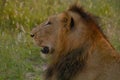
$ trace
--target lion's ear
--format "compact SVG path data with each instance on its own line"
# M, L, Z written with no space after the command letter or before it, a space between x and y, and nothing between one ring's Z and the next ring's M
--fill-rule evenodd
M74 26L74 21L72 17L67 13L64 13L60 16L62 16L61 19L62 22L65 28L67 28L69 30L73 28Z
M70 15L67 20L66 18L65 26L68 30L72 30L74 27L74 21L72 17Z

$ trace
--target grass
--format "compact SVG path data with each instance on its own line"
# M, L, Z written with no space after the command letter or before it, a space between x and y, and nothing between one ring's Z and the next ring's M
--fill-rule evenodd
M120 34L120 26L119 28L120 22L120 15L119 17L120 9L120 5L119 0L103 0L105 1L99 0L94 0L96 1L90 0L64 0L23 0L25 1L19 0L1 0L0 3L0 80L42 80L40 76L42 72L41 67L44 61L40 56L40 52L39 48L34 45L31 38L30 38L29 34L32 28L43 21L44 20L49 16L53 14L55 14L61 12L68 7L68 6L76 1L82 5L88 11L92 13L101 17L101 23L102 27L101 27L105 33L108 37L108 38L115 47L118 52L120 52Z

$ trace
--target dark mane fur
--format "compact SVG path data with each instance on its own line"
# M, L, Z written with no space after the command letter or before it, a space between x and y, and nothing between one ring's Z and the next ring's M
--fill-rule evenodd
M57 78L57 80L68 80L72 79L72 76L75 76L78 71L82 71L85 66L86 62L86 60L85 60L87 56L85 56L83 57L84 54L82 53L87 52L83 49L76 49L74 50L69 53L67 53L69 54L63 57L61 57L61 58L56 64L51 67L51 66L48 68L46 76L46 80L49 80L49 77L53 75L54 74L56 74ZM58 73L53 73L56 72Z
M78 14L79 14L86 23L90 23L95 24L97 29L103 34L103 33L99 25L98 20L99 22L99 17L93 15L87 12L81 7L75 4L76 5L69 6L71 7L67 10L70 11L74 12ZM105 35L104 34L104 36L105 36Z
M70 8L68 10L79 14L81 17L87 21L91 19L92 19L91 15L86 12L85 12L83 8L76 5L74 5L70 6Z

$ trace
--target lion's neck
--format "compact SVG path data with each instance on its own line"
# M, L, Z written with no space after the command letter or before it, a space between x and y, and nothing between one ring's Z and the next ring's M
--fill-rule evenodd
M99 39L95 41L98 41L93 44L96 44L92 47L94 48L92 49L90 54L89 55L87 65L90 65L87 67L92 68L94 67L96 69L103 69L103 68L108 66L112 63L114 63L116 59L118 56L118 55L113 48L106 39L102 38Z
M112 57L116 55L117 55L115 51L115 50L108 41L109 40L104 39L106 38L102 38L98 40L97 41L94 46L93 52L91 53L98 54L100 56L98 57L103 57L104 56L105 57L110 56L108 57Z

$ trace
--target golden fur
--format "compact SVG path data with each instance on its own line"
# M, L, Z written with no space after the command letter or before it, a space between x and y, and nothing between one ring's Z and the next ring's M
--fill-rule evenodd
M120 80L120 56L111 45L102 32L99 27L94 17L90 14L86 12L80 7L76 5L73 5L67 10L57 15L52 16L48 18L49 19L37 27L32 30L32 35L31 35L34 39L37 45L39 45L41 47L48 46L49 48L49 53L45 55L51 55L51 60L49 65L44 75L44 80Z

